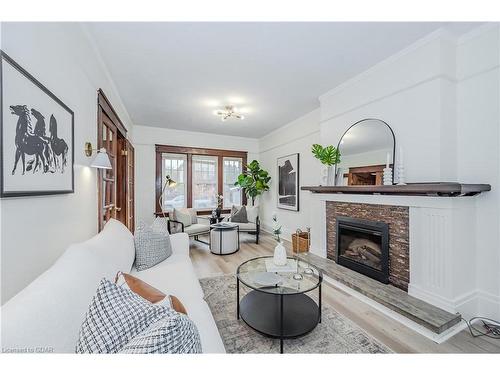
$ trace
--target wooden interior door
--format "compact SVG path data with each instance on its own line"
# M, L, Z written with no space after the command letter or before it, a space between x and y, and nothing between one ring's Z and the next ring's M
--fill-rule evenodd
M98 148L105 148L108 154L111 163L112 169L98 169L99 191L99 229L101 230L109 219L117 217L117 190L116 186L118 139L118 132L116 127L108 116L103 112L101 114L100 129L99 133L100 137L98 141Z
M135 229L135 168L134 169L135 161L135 151L133 147L130 142L126 139L126 156L127 174L126 178L127 182L126 199L126 204L125 204L127 216L126 224L130 231L133 233Z
M117 195L116 199L117 203L116 214L116 219L120 221L128 227L131 232L133 232L135 228L134 224L135 220L134 183L134 149L130 142L125 138L118 134L118 147L117 170Z
M105 148L108 154L112 169L98 169L98 218L99 230L102 230L107 221L113 218L119 220L132 230L129 224L129 212L127 209L130 196L133 192L129 193L128 172L129 168L128 159L123 157L127 149L126 130L119 118L104 94L102 90L98 90L98 148Z

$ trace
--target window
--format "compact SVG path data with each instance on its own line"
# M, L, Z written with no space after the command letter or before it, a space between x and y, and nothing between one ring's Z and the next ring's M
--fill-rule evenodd
M242 173L242 158L227 157L223 157L223 193L224 199L223 204L224 208L230 208L234 205L242 205L242 192L240 188L233 185L237 180L238 176Z
M224 195L223 212L227 213L232 205L241 205L246 204L246 198L240 189L233 186L247 161L247 153L240 151L198 148L177 146L156 145L156 213L167 212L171 211L175 208L196 208L199 214L209 214L216 207L217 201L216 195ZM174 187L167 187L164 192L163 207L160 207L159 201L167 174L178 184Z
M193 155L192 160L192 190L193 202L192 207L202 209L212 209L216 208L216 196L218 193L218 175L217 170L218 158L214 156L201 156Z
M175 187L166 187L164 192L163 201L163 208L166 212L171 211L175 208L182 208L186 207L187 199L187 192L186 177L187 167L186 169L187 159L186 155L179 154L163 153L162 156L162 183L165 184L167 174L177 183ZM162 185L162 189L165 187Z

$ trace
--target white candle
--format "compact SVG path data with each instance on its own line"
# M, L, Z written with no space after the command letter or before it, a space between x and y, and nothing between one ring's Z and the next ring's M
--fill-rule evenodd
M389 168L390 160L390 153L388 152L386 156L386 168Z

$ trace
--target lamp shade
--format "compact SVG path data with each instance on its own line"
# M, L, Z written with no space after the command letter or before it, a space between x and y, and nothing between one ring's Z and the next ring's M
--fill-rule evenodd
M101 148L97 153L94 159L91 164L91 167L102 169L112 169L111 163L108 155L105 148Z
M168 174L166 177L166 183L168 186L168 187L172 188L176 186L177 184L177 182L172 179Z

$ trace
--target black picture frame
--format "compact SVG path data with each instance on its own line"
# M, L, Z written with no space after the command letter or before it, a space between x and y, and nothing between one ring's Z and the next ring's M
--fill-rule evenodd
M300 153L294 153L277 158L277 176L278 183L276 192L277 196L277 208L298 212L300 209ZM280 164L283 164L287 166L287 170L282 170Z
M0 198L17 197L38 196L64 194L69 194L74 193L74 112L45 86L7 54L2 50L0 50L0 145L2 145L0 155ZM5 127L4 110L4 102L5 98L4 87L4 70L5 64L8 64L38 88L65 111L67 111L71 119L70 132L71 139L69 143L65 142L66 146L70 146L72 149L67 151L64 156L71 155L71 164L62 166L62 168L71 172L70 182L71 188L57 189L33 190L25 190L21 189L17 190L5 190L5 173L10 171L4 169L5 153L9 151L4 146ZM36 164L32 172L34 173L37 169Z

